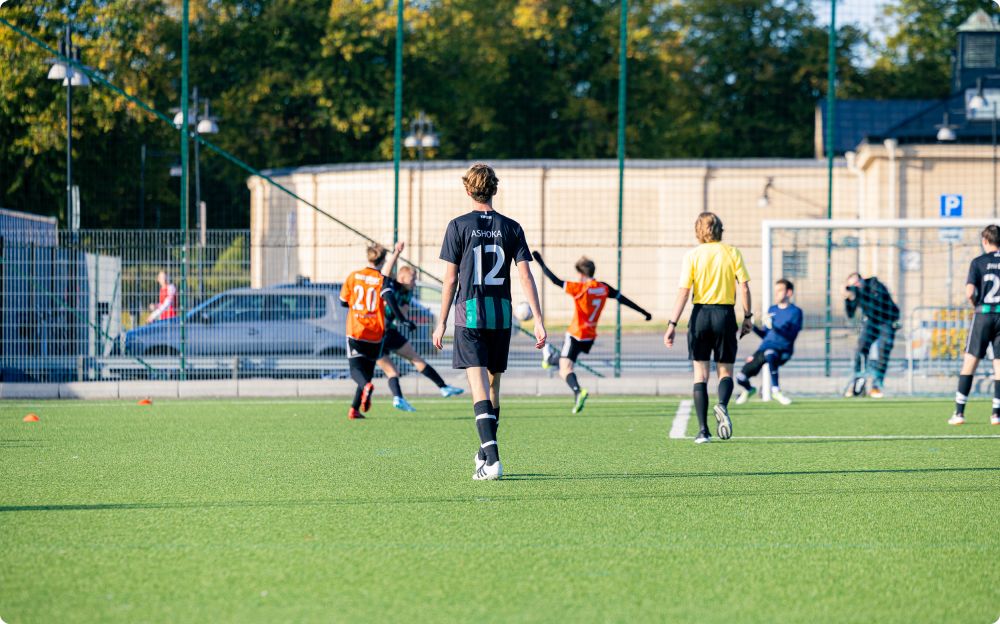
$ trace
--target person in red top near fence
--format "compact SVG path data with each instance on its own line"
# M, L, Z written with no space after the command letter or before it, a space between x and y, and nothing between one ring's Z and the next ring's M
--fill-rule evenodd
M556 276L547 266L538 252L534 252L533 256L546 276L557 286L561 288L574 299L574 316L566 334L562 352L557 352L548 344L544 347L542 367L546 370L558 362L561 376L567 383L574 393L575 399L572 413L579 413L584 407L589 391L580 387L574 371L574 365L580 353L589 353L597 335L597 325L608 298L614 299L644 315L647 322L652 319L651 315L608 284L594 279L596 267L593 261L585 257L581 258L575 266L580 278L576 282L564 281Z
M150 304L149 308L151 312L147 319L147 323L151 323L158 320L166 320L177 316L175 305L177 301L177 290L171 281L169 274L165 271L160 271L157 276L157 280L160 286L159 293L159 301L158 305Z
M391 310L400 323L412 330L415 326L401 311L393 294L391 283L380 272L387 254L386 249L380 245L374 244L367 248L368 266L351 273L344 282L340 295L341 304L348 309L346 327L347 347L350 375L358 385L348 416L351 420L364 418L363 413L370 409L373 389L372 379L376 362L381 357L386 330L386 318L384 302Z

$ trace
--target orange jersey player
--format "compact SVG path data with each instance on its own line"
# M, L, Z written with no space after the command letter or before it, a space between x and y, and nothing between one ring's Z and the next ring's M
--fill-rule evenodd
M574 370L574 364L581 353L589 353L597 336L597 325L608 299L614 299L644 315L647 321L651 320L651 315L608 284L594 279L596 267L593 261L583 256L575 265L579 277L577 282L564 281L558 277L547 267L539 253L536 252L532 255L550 281L561 288L574 299L574 316L566 334L562 351L558 353L547 344L545 348L542 367L547 369L558 362L561 376L567 383L574 393L575 400L572 412L577 413L583 409L588 395L587 390L580 387Z
M348 415L349 419L365 418L362 414L370 408L373 389L372 379L376 362L382 355L386 326L385 304L400 322L412 328L413 323L407 319L399 309L390 282L379 272L386 259L386 249L379 245L371 245L367 251L369 266L350 273L342 287L340 297L341 304L348 309L346 326L348 362L351 376L358 386Z

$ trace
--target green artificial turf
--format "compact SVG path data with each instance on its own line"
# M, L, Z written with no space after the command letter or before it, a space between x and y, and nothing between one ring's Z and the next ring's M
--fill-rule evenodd
M680 399L627 399L593 396L581 415L570 415L571 399L510 399L503 406L499 443L507 477L499 482L471 482L476 438L469 399L415 400L416 414L394 412L382 393L368 421L348 422L344 401L160 401L148 408L129 402L0 402L0 618L10 624L41 622L617 621L754 622L994 622L1000 615L1000 440L1000 429L988 425L988 404L969 405L969 424L957 429L944 424L952 409L948 401L801 401L790 407L756 403L732 408L736 438L703 446L666 437ZM927 436L920 439L747 439L740 436L846 436ZM31 410L42 422L20 422Z

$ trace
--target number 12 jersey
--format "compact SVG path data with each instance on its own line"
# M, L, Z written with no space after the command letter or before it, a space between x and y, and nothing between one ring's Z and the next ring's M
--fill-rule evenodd
M976 290L974 302L977 312L984 313L1000 313L1000 251L982 254L971 262L967 283L973 285Z
M531 257L522 228L517 222L494 211L474 211L452 220L447 227L439 259L458 265L458 287L456 295L455 325L472 329L509 329L511 325L511 283L510 270L512 262L530 261Z

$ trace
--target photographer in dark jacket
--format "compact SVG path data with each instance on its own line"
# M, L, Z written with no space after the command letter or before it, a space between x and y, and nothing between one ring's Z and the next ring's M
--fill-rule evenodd
M863 317L863 323L855 356L854 378L844 394L849 397L863 394L865 385L865 377L870 367L872 374L872 385L869 395L873 398L882 398L884 380L899 323L900 311L884 284L875 277L863 278L856 271L848 277L844 288L845 310L848 317L852 318L859 307ZM878 357L869 363L869 354L873 344L878 341Z

